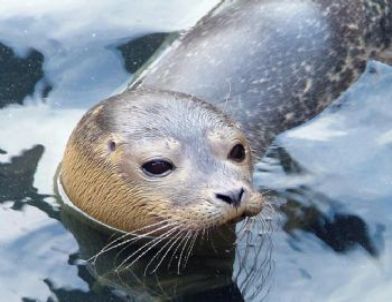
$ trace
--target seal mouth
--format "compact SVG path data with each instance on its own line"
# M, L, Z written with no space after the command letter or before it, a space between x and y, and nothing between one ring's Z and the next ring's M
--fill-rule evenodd
M239 222L249 217L255 216L245 211L241 215L231 219L227 221L227 224L234 224Z
M228 221L228 224L234 224L239 222L243 220L248 217L250 217L244 213L243 215L242 213L242 215L232 219Z

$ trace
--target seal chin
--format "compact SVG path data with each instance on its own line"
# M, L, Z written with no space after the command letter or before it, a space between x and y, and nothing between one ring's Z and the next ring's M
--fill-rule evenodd
M264 198L262 194L247 187L245 197L238 205L233 205L229 204L223 205L216 204L216 199L209 200L210 204L213 204L214 209L203 209L203 212L215 212L215 215L211 216L193 217L193 221L189 221L183 225L191 230L196 231L208 229L219 227L225 225L231 225L250 217L258 215L262 210L264 208L265 202ZM203 208L200 204L199 211Z
M236 215L235 217L228 220L229 225L230 224L239 222L249 217L255 216L259 214L262 210L264 206L265 202L263 197L261 193L257 192L252 192L250 198L244 202L244 206L239 209L241 210L237 211L236 210Z
M217 199L205 199L191 202L192 206L190 207L179 208L175 211L170 211L171 205L167 210L162 213L162 216L156 218L161 221L167 221L169 225L181 226L182 234L202 232L209 229L214 229L226 225L231 225L252 216L259 214L262 210L265 203L264 199L260 193L251 191L253 192L247 192L246 197L238 206L227 204L217 203ZM168 201L170 205L174 201Z
M265 204L265 200L261 193L257 192L254 192L251 197L247 205L246 209L244 213L247 217L255 216L259 214L262 210L263 209Z

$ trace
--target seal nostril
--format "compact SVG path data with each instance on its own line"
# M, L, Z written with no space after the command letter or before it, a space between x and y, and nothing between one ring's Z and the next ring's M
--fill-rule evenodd
M244 192L245 192L243 188L241 188L239 193L238 200L240 202L241 202Z
M220 199L224 201L229 204L232 204L233 202L233 201L230 196L225 195L221 194L216 194L216 198Z
M225 202L234 206L234 207L238 207L240 205L244 192L245 192L243 188L239 189L241 190L235 191L230 191L225 194L218 194L220 193L215 194L217 199L219 199Z

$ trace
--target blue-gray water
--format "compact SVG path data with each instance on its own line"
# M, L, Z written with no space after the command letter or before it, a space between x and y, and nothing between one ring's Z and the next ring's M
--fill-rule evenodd
M131 79L131 74L163 40L164 35L159 34L134 42L138 37L153 33L172 32L189 28L214 5L217 1L107 1L94 2L69 0L62 3L40 0L36 1L0 1L0 301L132 301L129 292L96 279L79 259L79 246L73 234L62 224L53 188L54 178L68 135L85 110L97 101L122 90ZM373 61L368 67L366 74L333 106L310 123L283 134L258 168L255 178L258 185L278 193L274 200L279 210L273 214L272 244L258 256L268 260L272 273L257 275L245 289L241 285L241 277L237 279L244 296L229 292L231 287L219 287L212 293L213 284L194 284L197 290L185 297L176 296L177 301L199 301L200 297L212 301L228 301L225 295L231 295L233 301L260 301L262 296L267 301L390 301L392 297L391 209L392 187L392 68ZM132 295L135 300L152 301L152 297L140 290ZM234 266L234 276L241 266L237 257ZM257 269L250 260L245 265L248 270ZM259 287L262 275L269 279ZM271 259L265 255L271 250Z

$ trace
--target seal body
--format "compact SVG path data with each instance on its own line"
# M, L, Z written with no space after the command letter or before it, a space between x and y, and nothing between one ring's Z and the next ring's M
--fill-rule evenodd
M304 122L320 112L356 80L363 71L369 58L386 57L387 49L391 47L392 31L392 1L388 0L375 1L369 0L252 0L248 1L228 1L204 19L178 41L134 83L133 87L154 87L187 93L207 101L232 116L234 120L240 122L254 149L260 156L278 133Z
M116 228L130 232L153 231L169 238L196 235L208 229L260 213L265 201L252 186L253 156L260 157L276 135L311 118L324 109L362 73L369 58L384 55L391 44L392 28L392 3L388 0L257 0L224 2L168 48L131 86L130 90L102 102L86 113L72 134L66 148L60 173L61 182L66 193L76 206L96 219Z

